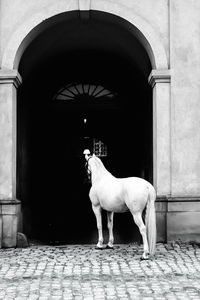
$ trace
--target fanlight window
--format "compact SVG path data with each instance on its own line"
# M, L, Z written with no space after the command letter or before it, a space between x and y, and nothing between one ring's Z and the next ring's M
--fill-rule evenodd
M57 100L74 100L82 96L88 96L92 98L98 99L105 98L112 98L114 97L114 93L113 93L107 89L100 85L90 84L82 84L78 83L80 84L69 84L59 90L57 94L55 95L54 99Z
M93 152L96 156L101 157L107 157L107 147L101 140L94 138L93 141Z

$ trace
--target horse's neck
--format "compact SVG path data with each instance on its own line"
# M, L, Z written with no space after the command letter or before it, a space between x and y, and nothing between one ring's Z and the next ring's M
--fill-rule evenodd
M112 174L108 171L107 171L105 167L99 168L98 169L94 167L93 171L92 172L92 178L91 176L92 184L93 184L97 182L102 179L102 177L109 174L111 175Z

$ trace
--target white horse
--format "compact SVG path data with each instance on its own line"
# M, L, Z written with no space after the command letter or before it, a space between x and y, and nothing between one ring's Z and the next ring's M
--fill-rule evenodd
M114 239L113 232L113 219L114 213L122 213L129 210L132 214L133 218L141 233L143 242L143 252L142 259L148 259L149 255L154 255L156 243L156 222L155 205L156 193L154 187L147 181L141 178L136 177L120 178L114 177L105 167L100 159L96 155L91 156L90 152L87 148L84 152L87 166L87 171L91 176L91 181L92 185L89 194L93 211L96 217L98 232L98 239L97 248L102 249L103 245L102 223L101 210L103 209L107 211L107 223L109 234L109 240L107 248L113 248ZM146 207L145 225L142 218L142 212Z

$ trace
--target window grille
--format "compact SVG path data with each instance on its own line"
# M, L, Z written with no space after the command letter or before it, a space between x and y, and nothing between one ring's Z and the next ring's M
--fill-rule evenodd
M107 145L104 144L101 140L94 138L93 141L93 152L96 156L101 157L107 157Z
M110 99L114 97L115 96L113 92L112 92L100 85L90 84L83 84L80 83L76 84L69 84L63 87L58 91L54 97L54 100L74 100L78 99L82 96L85 96L96 99L108 98Z

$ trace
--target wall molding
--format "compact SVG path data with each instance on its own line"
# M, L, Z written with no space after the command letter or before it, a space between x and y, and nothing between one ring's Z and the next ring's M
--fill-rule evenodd
M171 81L171 70L169 69L159 70L161 69L153 69L150 74L148 80L149 84L153 87L154 87L156 83L170 83Z
M162 196L158 196L155 203L156 209L157 212L174 213L194 212L200 212L200 196L178 196L172 197Z
M156 201L161 202L182 202L180 203L185 202L200 202L200 196L190 196L192 195L188 196L169 196L159 195L156 197Z
M22 82L22 78L18 71L14 69L13 70L5 69L0 69L0 84L13 84L17 89L21 84Z
M172 196L170 197L168 197L168 202L182 202L180 203L185 202L200 202L200 196L174 196L174 197Z

